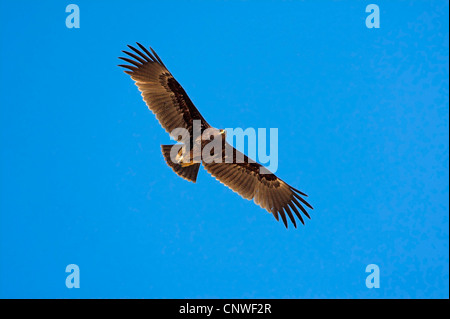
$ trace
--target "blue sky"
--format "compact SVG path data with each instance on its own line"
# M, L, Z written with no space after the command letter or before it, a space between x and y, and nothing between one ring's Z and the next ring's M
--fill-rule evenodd
M381 28L369 30L365 25L367 1L147 1L75 1L80 9L80 29L66 28L65 1L0 1L1 198L0 202L0 298L445 298L449 297L449 118L448 1L379 1ZM263 209L243 199L201 170L196 185L177 177L164 162L159 145L172 143L145 105L130 78L117 65L123 49L137 41L153 47L210 124L219 128L278 128L279 157L278 176L306 193L315 209L304 227L287 229ZM66 265L75 264L80 267L80 288L66 289ZM365 283L369 263L380 267L380 288L368 289Z

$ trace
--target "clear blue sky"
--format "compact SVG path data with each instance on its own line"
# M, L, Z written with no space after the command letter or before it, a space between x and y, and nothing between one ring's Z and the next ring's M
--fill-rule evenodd
M405 298L449 297L449 82L448 1L202 1L76 1L81 11L80 29L66 29L65 1L1 1L0 10L1 197L0 202L0 297L79 298ZM279 177L307 193L314 210L305 227L287 229L254 203L243 199L201 170L196 185L177 177L164 163L159 145L172 143L145 105L130 78L117 66L122 49L137 41L153 47L211 125L220 128L232 127L279 128ZM380 6L381 29L367 29L365 7L372 2ZM368 290L365 284L367 264L376 264L380 267L381 288ZM80 266L80 289L68 289L65 285L67 264Z

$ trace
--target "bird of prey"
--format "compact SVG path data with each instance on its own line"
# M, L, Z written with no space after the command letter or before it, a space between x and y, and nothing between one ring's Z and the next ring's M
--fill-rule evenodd
M131 76L138 88L147 106L155 115L162 127L170 134L176 129L181 128L189 132L188 137L175 137L180 144L197 145L201 148L206 147L204 143L193 139L194 124L199 122L200 131L210 130L215 137L223 137L222 151L215 155L221 157L222 161L206 161L202 158L190 153L187 162L181 147L179 151L172 152L174 145L161 145L162 151L165 160L176 174L187 180L195 183L201 163L207 171L219 181L244 198L249 200L253 199L255 203L268 211L278 221L280 216L286 228L288 228L287 215L295 228L297 224L294 215L304 224L302 212L307 218L311 218L304 206L312 209L311 205L303 198L307 195L286 183L266 169L237 150L225 141L225 130L218 130L209 125L194 105L183 88L175 79L152 48L147 49L137 42L138 49L128 44L130 51L121 51L130 57L119 57L129 64L119 66L125 68L125 73ZM245 159L237 162L237 158Z

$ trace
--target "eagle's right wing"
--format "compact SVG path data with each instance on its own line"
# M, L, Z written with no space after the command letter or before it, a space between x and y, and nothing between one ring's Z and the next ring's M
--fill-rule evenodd
M302 197L307 195L289 185L265 168L234 148L229 144L225 142L225 146L223 152L221 162L217 163L213 161L203 161L203 165L210 174L222 183L244 198L251 200L252 198L255 203L270 212L278 220L280 215L287 229L288 226L286 214L296 228L296 222L293 214L304 224L304 221L299 211L300 210L306 217L310 217L304 206L312 209L312 206Z
M175 79L152 48L150 48L152 54L141 44L137 43L141 51L129 45L127 46L136 53L124 51L123 52L134 59L119 57L132 65L118 65L127 69L125 73L129 74L134 81L140 91L142 96L148 107L155 115L161 125L169 134L176 128L186 128L192 136L193 120L200 120L202 129L210 127L190 99L182 87Z

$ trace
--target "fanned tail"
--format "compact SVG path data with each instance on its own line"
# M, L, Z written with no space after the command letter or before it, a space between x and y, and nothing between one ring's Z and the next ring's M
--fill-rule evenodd
M172 161L170 153L171 153L171 150L174 145L161 145L162 152L165 160L167 164L171 167L176 174L183 178L187 180L195 183L196 181L200 165L200 163L195 163L191 165L183 167L179 164Z

